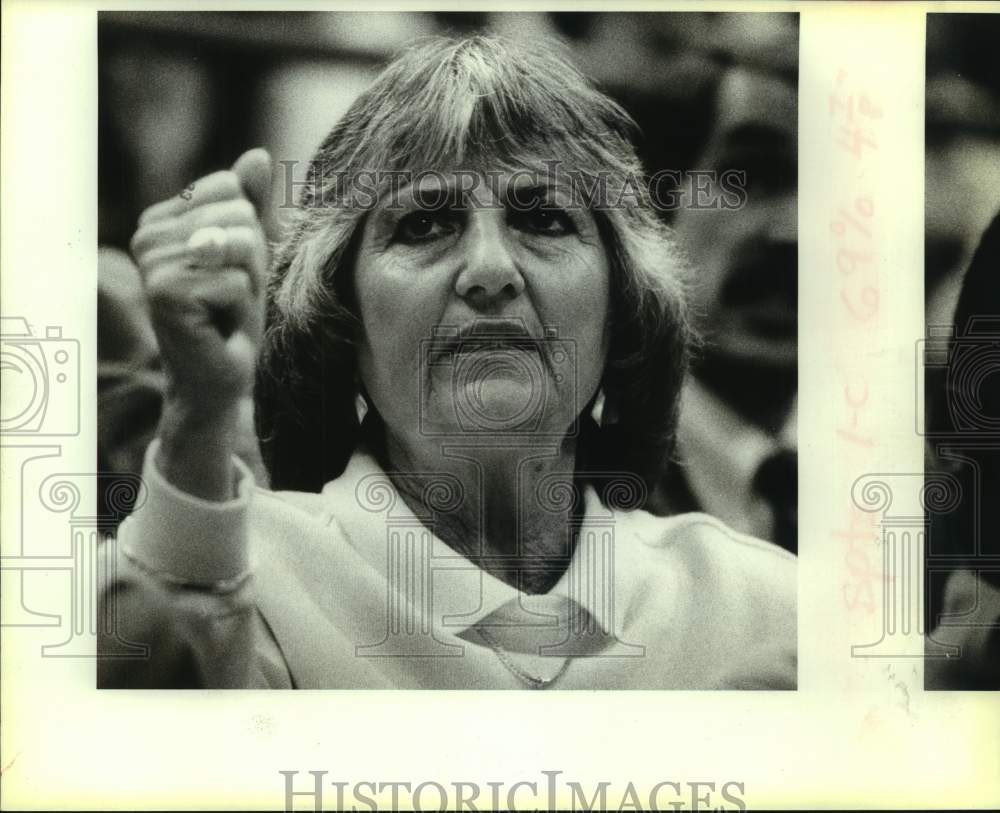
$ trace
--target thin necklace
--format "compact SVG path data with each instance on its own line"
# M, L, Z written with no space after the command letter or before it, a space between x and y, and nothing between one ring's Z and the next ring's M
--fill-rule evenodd
M500 661L510 673L531 689L544 689L562 676L568 667L570 659L566 657L560 668L552 677L546 678L536 677L524 671L513 662L503 648L487 633L483 627L476 627L477 632L495 653Z

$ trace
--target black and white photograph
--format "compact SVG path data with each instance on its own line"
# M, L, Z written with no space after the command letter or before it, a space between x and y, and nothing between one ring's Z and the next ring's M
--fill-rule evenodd
M796 400L797 288L796 199L797 15L722 13L107 13L99 15L100 214L98 421L102 470L141 476L148 491L117 531L115 580L106 584L104 612L115 617L100 664L100 685L107 688L790 689L796 688ZM148 657L126 657L148 643Z
M1000 355L1000 2L835 0L643 0L643 4L395 3L138 0L0 0L0 810L499 810L1000 809Z

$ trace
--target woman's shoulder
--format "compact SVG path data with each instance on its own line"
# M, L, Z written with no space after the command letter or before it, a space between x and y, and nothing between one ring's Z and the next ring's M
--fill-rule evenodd
M716 517L700 512L690 512L665 516L658 516L643 510L618 513L616 517L625 519L646 546L660 548L687 544L725 549L731 556L736 550L749 557L775 561L783 561L793 565L797 559L795 555L771 542L738 532Z
M260 542L279 540L283 546L291 539L304 540L323 537L324 544L329 544L331 538L340 538L344 533L338 518L338 504L323 493L293 491L287 490L279 491L258 487L254 489L250 513L250 529Z
M616 550L621 550L634 579L649 589L645 591L676 610L683 607L682 617L690 635L698 637L706 651L715 653L719 674L713 684L725 688L793 688L796 682L797 614L797 559L793 554L767 541L740 534L715 517L695 512L665 517L656 516L641 510L620 515L615 531ZM674 594L660 598L661 591Z
M254 501L257 508L265 512L286 511L292 511L307 515L321 515L329 506L320 493L283 490L273 490L259 486L254 489Z
M622 516L630 534L641 545L647 558L654 562L658 560L677 566L680 562L688 570L714 578L741 591L759 589L793 595L796 589L796 556L773 543L737 532L720 520L707 514L694 512L662 517L643 511L634 511Z

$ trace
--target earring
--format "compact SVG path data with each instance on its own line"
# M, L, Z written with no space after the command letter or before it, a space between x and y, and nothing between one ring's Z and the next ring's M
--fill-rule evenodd
M369 406L366 400L362 394L358 392L355 399L355 409L359 425L362 423L369 410Z
M602 426L605 403L605 395L602 387L598 392L590 415L598 426Z

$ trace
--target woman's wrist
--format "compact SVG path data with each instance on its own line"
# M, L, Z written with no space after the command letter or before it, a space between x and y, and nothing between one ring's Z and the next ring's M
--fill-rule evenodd
M220 409L194 405L167 399L164 404L159 429L160 446L154 462L160 474L174 487L193 496L208 500L222 502L232 500L235 495L235 470L232 459L237 448L240 410L239 401Z

